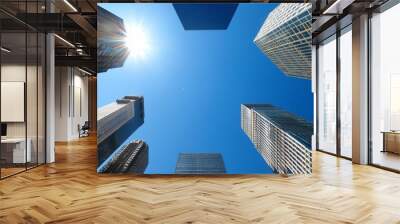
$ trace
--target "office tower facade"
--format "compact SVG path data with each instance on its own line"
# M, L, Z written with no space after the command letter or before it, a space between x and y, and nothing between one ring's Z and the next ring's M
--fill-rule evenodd
M241 106L241 126L243 130L253 143L257 150L271 168L276 172L282 174L310 174L312 171L312 162L311 139L313 132L313 128L311 124L300 118L294 115L269 104L245 104Z
M222 155L219 153L179 153L178 159L177 161L175 173L178 174L222 174L226 173L226 171Z
M102 165L98 167L97 172L102 173L130 173L143 174L147 167L148 163L148 159L149 147L144 141L140 140L129 142L129 143L123 146L112 154Z
M228 28L231 21L236 11L238 4L236 3L203 3L199 4L187 3L174 3L173 6L180 20L182 25L185 30L225 30Z
M97 133L98 155L98 161L99 165L105 161L111 154L121 146L132 133L144 123L144 98L140 96L126 96L121 99L119 99L98 109Z
M128 48L125 42L126 38L126 32L123 20L117 16L97 5L97 24L98 28L97 35L97 57L98 71L99 73L106 72L108 69L122 67L125 61L129 54Z
M311 4L307 3L302 4L296 3L282 3L270 13L253 41L258 47L282 72L289 76L300 78L311 79L311 18Z

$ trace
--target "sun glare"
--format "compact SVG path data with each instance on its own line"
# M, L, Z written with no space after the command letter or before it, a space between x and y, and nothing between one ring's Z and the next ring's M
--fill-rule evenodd
M127 30L127 36L125 41L127 46L129 49L130 53L134 58L138 58L143 59L147 56L150 50L149 38L142 25L135 25L131 24L133 25L128 25Z

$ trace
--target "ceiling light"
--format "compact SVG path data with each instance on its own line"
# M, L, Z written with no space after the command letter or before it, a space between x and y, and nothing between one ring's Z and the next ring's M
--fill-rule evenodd
M342 14L344 9L346 8L354 2L356 0L337 0L327 8L322 14L324 15L328 15L332 14L333 15Z
M69 2L67 1L69 0L64 0L64 3L68 5L74 12L78 12L78 10Z
M7 53L10 53L12 51L6 48L2 47L0 48L2 52L3 51Z
M62 41L66 44L73 48L75 48L75 45L74 45L70 42L60 36L56 34L53 35L58 38L58 39Z
M76 51L78 55L83 55L84 54L83 49L79 48L77 48Z
M90 76L94 75L93 74L85 70L78 67L78 71L79 70L84 73Z

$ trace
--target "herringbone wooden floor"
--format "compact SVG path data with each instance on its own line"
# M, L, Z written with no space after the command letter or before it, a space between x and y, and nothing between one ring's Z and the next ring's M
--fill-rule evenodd
M85 140L57 145L57 160L55 164L43 166L4 180L0 182L0 223L172 223L323 223L400 223L400 175L368 166L351 165L351 162L318 152L314 154L314 173L310 176L287 177L268 175L247 175L200 177L108 175L98 175L95 170L96 160L96 147L94 138L86 138Z

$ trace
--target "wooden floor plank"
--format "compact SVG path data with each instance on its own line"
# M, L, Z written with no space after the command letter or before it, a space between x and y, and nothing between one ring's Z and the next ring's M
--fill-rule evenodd
M56 163L43 166L0 181L0 223L400 223L400 175L369 166L354 165L349 161L318 152L313 154L313 175L288 177L269 175L181 176L167 175L143 176L129 175L97 175L96 170L96 141L94 137L68 143L56 144Z

